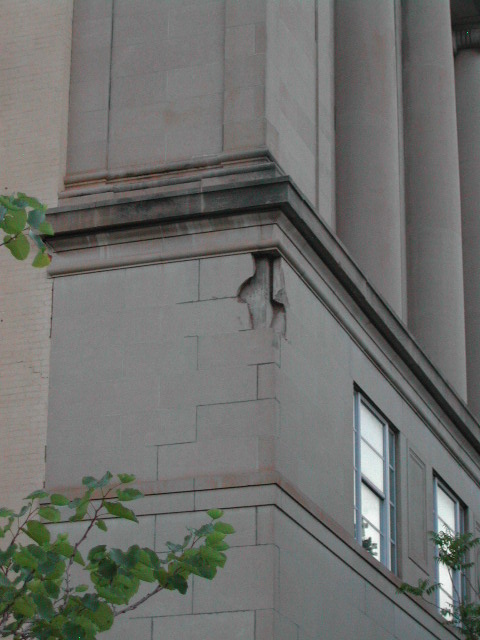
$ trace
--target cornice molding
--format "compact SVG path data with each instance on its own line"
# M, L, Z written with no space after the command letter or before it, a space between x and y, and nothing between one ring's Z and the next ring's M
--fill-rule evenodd
M206 251L226 253L277 249L289 259L290 245L284 240L293 234L302 240L302 253L315 255L341 285L349 297L413 374L431 397L476 451L480 453L480 425L463 401L421 349L406 327L371 285L330 228L319 218L310 204L301 194L288 176L205 187L188 185L182 190L115 198L97 203L74 204L50 210L49 217L57 233L49 242L59 255L49 271L52 277L75 273L176 259L196 258ZM165 254L166 243L172 243L187 238L182 255ZM229 245L216 239L212 246L207 238L223 228L231 230L221 236L231 240ZM267 228L278 229L277 236L268 235Z

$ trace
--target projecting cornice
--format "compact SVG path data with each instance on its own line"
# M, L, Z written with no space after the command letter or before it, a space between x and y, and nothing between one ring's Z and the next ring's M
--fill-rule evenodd
M372 326L390 346L467 440L480 452L480 429L478 423L458 395L424 353L405 326L371 285L333 232L319 218L307 200L303 198L288 176L206 186L188 185L168 192L115 197L99 202L71 204L50 211L49 216L55 229L55 235L50 241L57 254L50 269L50 276L57 276L150 263L191 258L218 253L277 252L292 264L314 290L318 288L318 275L309 275L320 266L336 279L346 293L352 317L366 316L362 326Z

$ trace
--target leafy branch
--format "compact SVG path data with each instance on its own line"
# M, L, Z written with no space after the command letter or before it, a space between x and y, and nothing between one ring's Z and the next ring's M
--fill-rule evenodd
M448 531L430 532L430 537L436 548L436 561L447 568L454 596L450 605L440 609L440 613L444 616L448 625L455 626L467 640L480 640L480 585L474 585L469 576L469 569L475 564L467 560L469 553L480 545L480 538L475 538L472 533L454 534ZM397 591L417 596L430 603L429 598L441 588L441 583L432 583L429 579L419 580L417 585L403 583ZM467 588L459 590L455 579L456 575L460 578L459 582Z
M51 224L45 220L47 207L36 199L23 193L9 196L0 196L0 228L4 233L0 246L5 246L17 260L24 260L29 256L31 243L36 247L37 252L32 263L34 267L41 268L49 265L52 257L47 253L47 248L41 236L46 235L50 236L54 234Z
M83 478L84 494L73 500L64 495L41 490L31 493L18 513L6 508L0 508L0 520L6 523L0 527L0 537L9 542L0 553L0 637L11 637L15 640L37 639L42 640L94 640L98 634L109 629L117 617L135 609L165 589L185 594L188 588L188 579L192 574L211 580L225 563L228 544L224 541L227 535L234 533L233 526L220 520L223 514L220 509L207 511L210 521L198 529L190 528L181 544L166 542L167 551L161 552L134 544L125 550L98 545L89 550L86 561L80 551L94 527L105 533L108 529L105 519L110 517L138 522L135 513L123 504L142 497L143 493L129 485L136 479L132 474L118 474L116 482L108 471L99 481L91 476ZM54 540L49 524L62 521L85 522L87 526L76 542L72 543L67 533L59 533ZM74 583L72 572L75 564L80 566L88 577L88 584ZM142 583L151 584L151 590L141 597L137 594ZM22 534L33 542L21 544Z

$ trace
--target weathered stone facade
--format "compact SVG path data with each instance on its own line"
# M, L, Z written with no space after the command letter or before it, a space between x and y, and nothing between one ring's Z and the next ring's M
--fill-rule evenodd
M451 19L463 28L477 18L474 3L421 0L416 2L327 0L74 0L67 137L55 129L58 150L48 176L65 175L57 207L50 210L55 258L38 294L46 309L39 341L50 357L45 477L48 488L76 489L83 475L105 471L134 471L148 497L137 504L140 525L134 534L151 547L181 536L185 524L198 522L208 508L223 507L236 530L226 569L211 583L195 579L186 597L170 593L141 607L108 637L268 640L452 638L435 609L395 593L400 581L435 576L435 563L427 532L436 527L435 485L441 480L461 506L467 530L480 529L480 444L477 329L477 163L470 143L480 129L474 72L480 59L466 37L457 36L454 60ZM354 536L354 468L359 463L353 447L354 393L361 393L389 426L395 440L394 525L381 535L397 544L397 568L391 571L366 551ZM39 456L31 482L43 477L44 433L26 429L28 446ZM127 545L133 524L112 524L113 544ZM65 78L66 47L45 65ZM6 447L18 447L2 414L0 423ZM16 371L2 358L1 372L11 384ZM10 472L2 483L6 493L16 497ZM24 463L1 453L20 476ZM63 2L47 4L60 8L67 23L71 4ZM13 328L15 311L1 309Z

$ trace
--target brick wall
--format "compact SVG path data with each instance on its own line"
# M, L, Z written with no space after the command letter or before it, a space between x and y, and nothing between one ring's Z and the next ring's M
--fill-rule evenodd
M4 0L0 7L0 188L2 194L22 190L43 200L51 206L56 204L58 191L64 174L71 32L72 0ZM52 286L44 271L35 270L27 263L17 263L4 248L0 252L0 503L13 505L26 493L42 484L44 477L44 450L46 435L50 319Z

